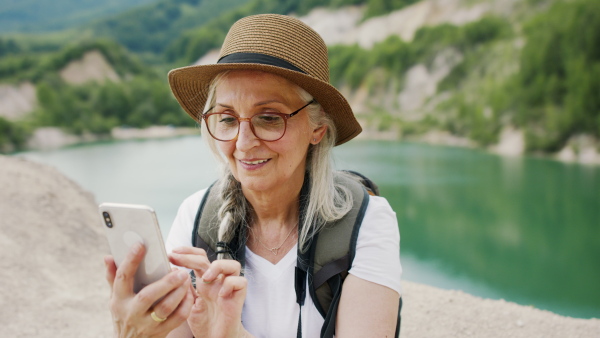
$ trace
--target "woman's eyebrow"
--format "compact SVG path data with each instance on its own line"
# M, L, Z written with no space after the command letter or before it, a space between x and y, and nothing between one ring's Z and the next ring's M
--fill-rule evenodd
M274 99L271 100L261 101L254 104L254 106L260 106L272 103L277 103L286 105L284 103L278 100Z
M256 107L269 104L272 103L276 103L285 105L286 104L281 101L276 99L271 99L273 100L267 100L258 102L253 105ZM234 107L223 103L216 103L215 106L218 106L230 109L234 109Z

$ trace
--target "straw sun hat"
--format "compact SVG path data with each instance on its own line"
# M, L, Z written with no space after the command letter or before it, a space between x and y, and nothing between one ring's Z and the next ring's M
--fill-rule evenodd
M272 73L287 79L296 84L308 92L321 104L325 111L333 120L337 130L336 146L346 142L358 135L362 130L345 98L329 82L329 70L327 48L321 37L311 28L299 20L288 16L269 14L262 14L242 18L231 27L223 43L217 64L191 66L175 69L169 72L169 82L174 95L180 104L191 117L200 123L208 92L208 88L213 78L221 72L228 70L258 70Z

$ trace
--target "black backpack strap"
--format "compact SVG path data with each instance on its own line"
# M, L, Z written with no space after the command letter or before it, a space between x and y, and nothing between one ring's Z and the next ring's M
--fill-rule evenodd
M401 318L401 311L403 303L403 300L401 296L399 299L398 315L395 336L395 337L399 337L400 336Z
M303 252L299 244L297 250L297 260L295 270L295 283L296 301L299 306L299 314L297 330L297 338L302 338L302 306L304 306L306 295L306 283L309 273L310 268L314 259L314 249L312 244L317 241L318 234L315 234L311 240L311 244L308 249ZM299 210L298 237L300 237L300 234L304 225L304 219L309 200L310 182L309 173L307 172L304 179L303 185L300 192L299 202L300 206Z
M328 280L327 282L329 286L333 293L332 301L328 312L327 313L321 332L321 337L325 337L330 338L334 336L337 316L337 312L341 296L343 280L342 279L341 274L338 274Z

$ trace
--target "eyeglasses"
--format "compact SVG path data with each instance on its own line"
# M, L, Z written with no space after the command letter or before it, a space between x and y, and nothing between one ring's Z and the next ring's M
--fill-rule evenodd
M250 123L250 127L253 133L258 139L269 142L279 140L284 136L287 126L287 120L300 112L300 111L316 101L313 99L305 105L297 110L289 114L279 113L260 113L248 118L242 118L230 113L223 112L205 113L202 116L206 124L208 131L215 140L227 142L236 139L239 133L241 122L246 121ZM207 112L215 108L211 107Z

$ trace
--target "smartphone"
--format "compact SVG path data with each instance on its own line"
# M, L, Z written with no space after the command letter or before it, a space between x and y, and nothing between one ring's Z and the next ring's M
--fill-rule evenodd
M140 264L135 275L134 286L134 292L138 292L144 287L160 279L171 271L170 265L166 253L161 233L156 215L153 209L148 206L131 204L101 203L99 209L108 242L117 267L121 264L134 244L141 243L145 246L146 251L144 259Z

